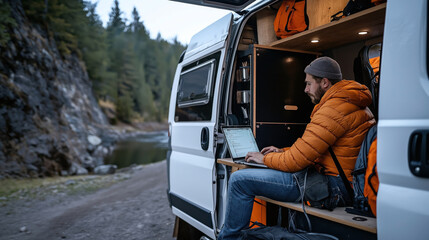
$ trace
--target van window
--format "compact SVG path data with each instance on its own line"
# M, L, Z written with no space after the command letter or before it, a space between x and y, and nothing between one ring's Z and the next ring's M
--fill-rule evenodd
M211 119L212 111L213 88L216 77L217 67L219 61L220 53L216 53L184 67L180 76L176 103L175 120L176 122L183 121L207 121Z
M186 71L181 74L179 82L179 87L177 99L179 108L190 106L194 106L207 104L209 100L210 96L211 84L213 76L215 61L213 58L212 60Z

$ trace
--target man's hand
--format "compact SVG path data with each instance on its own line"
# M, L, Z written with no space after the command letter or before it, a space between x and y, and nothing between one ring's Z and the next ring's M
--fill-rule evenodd
M270 147L266 147L261 150L261 153L265 155L272 152L283 152L283 149L279 149L279 148L272 146L268 146Z
M264 159L263 161L264 155L262 153L258 152L248 152L245 158L246 161L249 162L253 162L257 163L264 164Z

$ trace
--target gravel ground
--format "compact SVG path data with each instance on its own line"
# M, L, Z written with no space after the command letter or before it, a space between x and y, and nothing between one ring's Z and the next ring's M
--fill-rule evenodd
M21 191L12 196L8 196L0 198L0 239L20 240L31 239L131 239L173 239L174 216L169 207L166 192L167 187L166 160L158 163L136 167L107 176L86 176L79 179L66 180L59 184L45 186L29 191Z

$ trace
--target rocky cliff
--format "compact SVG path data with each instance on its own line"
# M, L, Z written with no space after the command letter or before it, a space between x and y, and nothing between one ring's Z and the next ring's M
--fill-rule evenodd
M93 170L97 166L103 164L103 156L109 153L115 140L114 135L106 129L108 124L92 93L92 86L84 65L76 56L61 56L54 41L42 27L30 23L26 17L20 1L10 0L11 16L15 19L17 26L9 30L11 38L6 45L0 46L0 179L6 177L16 177L64 175L83 174Z

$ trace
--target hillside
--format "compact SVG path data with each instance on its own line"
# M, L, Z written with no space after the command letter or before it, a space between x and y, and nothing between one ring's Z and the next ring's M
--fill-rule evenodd
M127 26L119 12L111 18L111 22L107 28L103 28L94 11L95 6L83 1L75 0L68 1L62 0L53 1L35 0L0 0L0 178L31 177L84 174L90 172L97 166L103 164L103 157L112 151L120 132L110 125L123 121L130 123L137 121L165 121L170 88L168 80L174 72L174 65L184 47L177 43L171 44L161 39L149 39L132 41L130 37L139 37L138 32L147 34L136 12L134 21ZM99 106L98 101L114 107L108 108L111 113L108 119ZM171 55L162 57L154 54L164 48ZM129 46L142 51L138 56ZM145 44L145 48L138 48L140 43ZM165 58L174 61L167 64Z

